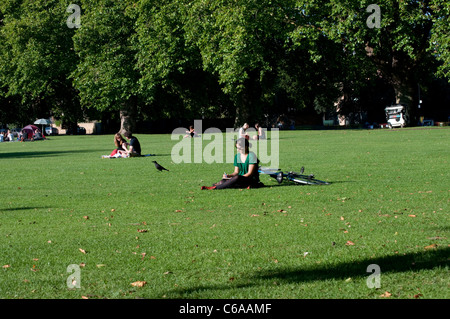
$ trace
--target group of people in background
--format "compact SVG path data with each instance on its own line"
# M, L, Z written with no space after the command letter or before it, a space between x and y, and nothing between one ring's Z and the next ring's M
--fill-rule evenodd
M0 133L0 142L15 141L13 133L8 129L7 131Z
M14 134L9 128L8 130L1 133L0 134L0 142L13 142L17 140L22 142L25 141L32 141L45 139L45 135L44 137L38 128L34 132L30 131L16 131Z
M260 123L255 123L255 127L257 131L257 135L254 135L251 139L256 140L266 139L265 131L264 130L259 124ZM247 132L246 132L249 127L248 123L244 123L244 124L239 130L239 138L244 138L248 140L250 139L250 137ZM184 137L184 138L197 137L201 136L197 134L193 126L189 126L189 130L185 132L187 133Z
M256 123L255 126L255 127L257 131L257 135L254 135L252 138L255 140L259 140L266 139L265 131L264 130L259 124L260 123ZM244 124L239 130L239 138L244 138L248 140L250 137L247 132L246 132L249 127L250 126L246 123L244 123Z

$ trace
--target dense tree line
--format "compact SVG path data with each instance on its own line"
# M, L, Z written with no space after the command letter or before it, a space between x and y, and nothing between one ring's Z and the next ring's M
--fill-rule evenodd
M61 0L2 0L0 7L0 98L2 123L26 122L31 119L53 115L69 123L75 123L87 117L97 119L106 113L121 119L121 130L134 130L137 121L170 118L226 117L235 119L235 126L247 121L261 120L268 114L280 113L287 107L298 110L313 106L318 113L339 108L342 113L373 108L381 110L390 103L405 103L412 123L417 116L419 97L435 91L437 80L444 88L450 78L449 21L450 3L445 0L378 0L374 6L371 1L242 0L78 0L73 2Z

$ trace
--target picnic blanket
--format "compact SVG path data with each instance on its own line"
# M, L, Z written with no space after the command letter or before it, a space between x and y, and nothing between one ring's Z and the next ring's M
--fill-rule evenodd
M120 154L117 153L113 155L102 155L101 158L107 158L111 159L116 158L130 158L130 156L123 156ZM155 154L146 154L145 155L135 156L132 157L144 157L155 156Z

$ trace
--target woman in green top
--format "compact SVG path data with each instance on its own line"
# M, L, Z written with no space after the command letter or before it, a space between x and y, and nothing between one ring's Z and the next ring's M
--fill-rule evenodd
M249 141L244 138L239 138L236 142L237 153L235 156L234 161L235 171L231 174L224 174L223 179L211 187L202 186L202 189L214 189L237 188L242 188L259 187L263 186L259 179L258 165L259 161L255 153L249 151Z

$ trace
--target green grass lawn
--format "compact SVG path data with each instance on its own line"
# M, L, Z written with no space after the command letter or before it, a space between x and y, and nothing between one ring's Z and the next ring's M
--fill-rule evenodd
M260 175L266 187L260 189L200 190L200 186L217 182L224 171L233 172L233 164L172 163L171 151L176 142L168 135L138 135L144 153L153 153L153 157L122 159L102 159L101 155L109 154L114 147L113 136L54 136L45 141L0 143L1 184L0 195L0 298L153 298L289 298L350 298L379 299L450 298L449 282L449 196L450 128L425 129L280 131L279 166L284 170L298 170L305 165L305 172L332 183L325 186L280 185L267 175ZM68 267L74 264L80 267L80 288L68 288ZM379 266L381 288L369 287L367 281L372 274L366 268L373 263ZM151 160L156 160L171 172L157 172ZM145 282L142 287L131 285L137 282Z

